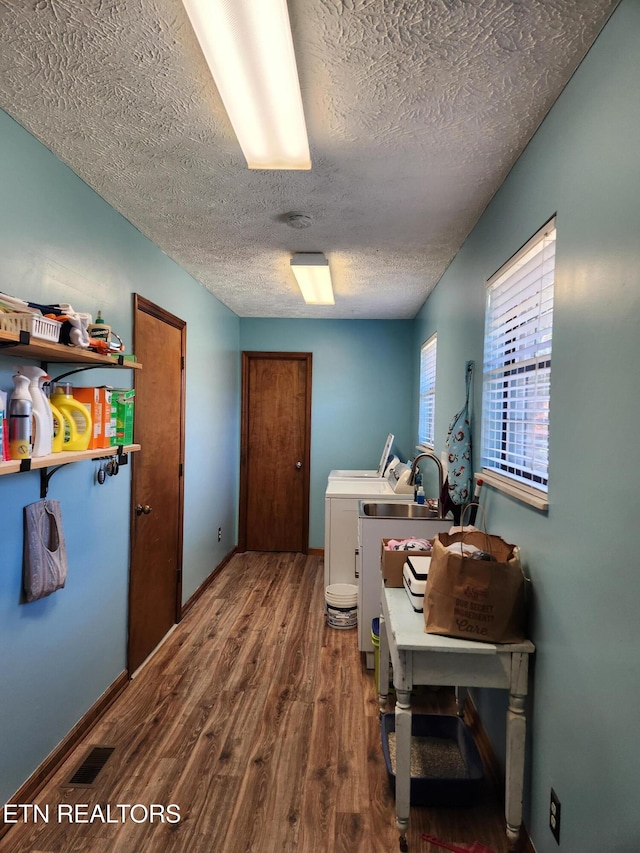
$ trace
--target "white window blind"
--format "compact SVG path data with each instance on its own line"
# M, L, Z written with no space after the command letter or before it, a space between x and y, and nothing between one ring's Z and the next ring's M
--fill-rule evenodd
M487 283L484 362L483 369L483 414L482 465L486 470L546 493L548 489L549 414L556 232L554 217L509 261Z
M434 447L435 416L436 355L437 349L437 333L421 346L420 367L419 416L418 444L424 444Z

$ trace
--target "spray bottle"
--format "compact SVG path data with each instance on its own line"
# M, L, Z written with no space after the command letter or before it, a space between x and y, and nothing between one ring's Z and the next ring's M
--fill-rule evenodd
M38 366L21 366L16 368L18 374L27 376L29 380L29 391L32 403L33 424L32 439L32 457L40 457L52 454L53 424L53 419L47 396L43 389L43 383L49 379L48 374Z
M11 395L9 403L9 432L10 458L16 460L31 459L32 415L32 403L29 391L29 377L17 373L13 378L15 388Z

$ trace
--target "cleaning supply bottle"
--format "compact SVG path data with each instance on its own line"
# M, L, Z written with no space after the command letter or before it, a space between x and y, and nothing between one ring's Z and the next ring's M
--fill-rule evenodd
M70 424L66 422L64 416L56 406L52 404L50 400L47 400L52 416L53 433L52 440L52 453L57 453L63 451L64 447L65 431L65 423L67 426L67 432L71 434L71 428ZM75 430L75 422L72 418L73 426Z
M9 458L6 449L8 447L6 431L7 429L6 413L7 407L7 393L0 390L0 461L4 461Z
M43 389L43 383L50 378L44 370L37 366L20 366L16 369L18 374L27 376L29 380L29 392L31 397L33 422L32 431L32 457L40 457L52 454L53 426L53 419L47 396Z
M92 422L90 413L87 407L73 398L73 387L71 383L55 383L53 393L51 397L51 403L61 414L65 423L65 436L62 449L72 451L80 451L87 450L92 434Z
M102 341L109 342L111 334L111 327L105 323L100 310L99 309L95 322L88 327L88 332L91 338Z
M29 377L17 374L13 376L14 388L9 403L9 424L10 458L16 460L31 459L32 414L32 403L29 391Z

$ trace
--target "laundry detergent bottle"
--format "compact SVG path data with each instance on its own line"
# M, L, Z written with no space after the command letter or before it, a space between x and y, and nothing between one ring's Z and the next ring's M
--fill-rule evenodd
M32 417L32 403L29 391L29 378L23 375L17 374L13 376L14 388L9 401L9 436L10 458L14 460L31 459Z
M64 423L64 431L63 450L68 451L87 451L92 432L92 420L88 407L73 398L73 386L69 383L62 383L55 383L53 393L51 397L51 404L61 413Z
M32 437L32 457L40 457L52 454L53 426L53 419L47 396L43 389L43 383L49 380L48 374L38 366L20 366L16 369L18 374L27 376L29 380L29 391L32 403L33 426Z
M53 433L52 438L52 452L57 453L64 450L65 428L66 421L64 417L57 407L48 400L48 405L50 409L52 416ZM70 435L71 429L70 424L67 424L67 431ZM73 426L75 430L75 422L72 418Z

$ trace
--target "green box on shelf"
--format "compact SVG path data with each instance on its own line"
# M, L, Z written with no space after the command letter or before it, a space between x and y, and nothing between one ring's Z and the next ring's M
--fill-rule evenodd
M128 445L133 444L134 404L135 390L131 389L113 389L111 393L111 415L112 429L111 446Z

